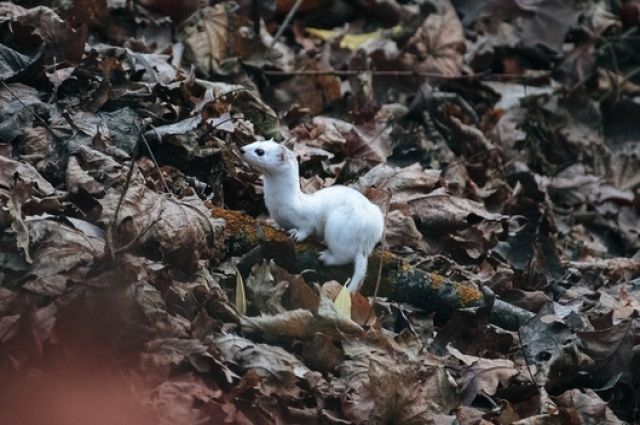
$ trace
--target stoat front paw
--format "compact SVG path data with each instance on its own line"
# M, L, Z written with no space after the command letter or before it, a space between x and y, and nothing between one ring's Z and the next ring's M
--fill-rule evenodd
M290 236L294 238L295 240L299 242L303 241L309 237L310 233L299 229L290 229L288 232Z

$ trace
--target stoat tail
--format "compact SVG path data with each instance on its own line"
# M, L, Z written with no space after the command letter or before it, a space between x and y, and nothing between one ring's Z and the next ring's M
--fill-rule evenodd
M367 255L361 252L357 254L354 260L354 269L353 274L351 280L348 285L348 288L351 293L356 293L365 277L367 269L368 259Z

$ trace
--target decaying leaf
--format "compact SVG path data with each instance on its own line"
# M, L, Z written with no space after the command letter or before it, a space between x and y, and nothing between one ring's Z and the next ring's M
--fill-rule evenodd
M190 59L201 73L208 75L215 73L220 73L220 63L227 58L229 30L229 22L225 3L219 3L212 7L210 6L200 8L188 19L181 24L179 32L177 36L185 45Z
M247 311L247 304L244 285L244 282L240 273L237 269L236 271L236 289L235 287L236 293L235 303L236 311L241 315L245 315Z
M351 319L351 295L347 288L346 283L340 291L334 301L335 309L346 318Z
M448 1L440 2L438 13L430 14L408 42L409 48L402 56L401 60L406 67L426 73L433 73L445 76L455 76L460 74L465 46L465 40L462 26L458 18L455 10Z
M463 404L470 405L479 393L484 393L490 395L494 395L499 386L507 386L511 379L519 373L511 361L498 359L494 360L484 359L480 359L466 368L458 381L459 388L458 390Z

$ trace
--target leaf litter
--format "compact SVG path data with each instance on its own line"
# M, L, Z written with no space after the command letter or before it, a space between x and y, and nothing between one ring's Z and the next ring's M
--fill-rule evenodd
M296 1L185 1L179 8L166 0L73 2L0 2L0 371L0 415L12 423L108 423L369 424L541 424L634 423L639 421L640 155L636 42L640 25L637 2L486 1L449 0L303 1L278 40L273 38ZM386 211L386 248L401 261L395 274L381 276L383 298L368 291L348 297L337 278L311 261L313 243L296 246L269 226L258 175L241 164L236 148L263 138L276 138L297 152L304 191L342 183L362 191ZM483 305L449 304L443 309L415 297L415 282L399 276L414 269L455 300L476 299L469 286L481 289ZM251 225L240 224L232 210L248 212ZM501 305L521 313L495 318Z

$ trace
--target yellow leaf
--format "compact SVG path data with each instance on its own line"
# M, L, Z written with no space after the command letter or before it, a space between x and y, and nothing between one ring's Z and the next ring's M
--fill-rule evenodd
M235 307L237 312L241 315L245 315L247 310L247 306L245 292L244 283L242 277L240 273L236 267L236 288Z
M312 36L320 39L324 41L327 41L337 37L342 33L340 31L332 30L328 30L310 27L305 28L305 30L308 34Z
M346 49L355 50L367 41L377 39L382 36L382 30L360 34L345 34L340 43L340 47ZM343 34L341 30L328 30L310 27L305 28L305 30L308 34L324 41L328 41L336 38Z
M351 295L346 285L344 285L334 301L335 306L337 311L346 317L346 318L351 319Z
M340 43L340 47L352 50L356 49L368 41L380 38L382 34L381 30L373 32L360 34L348 34L343 37Z

